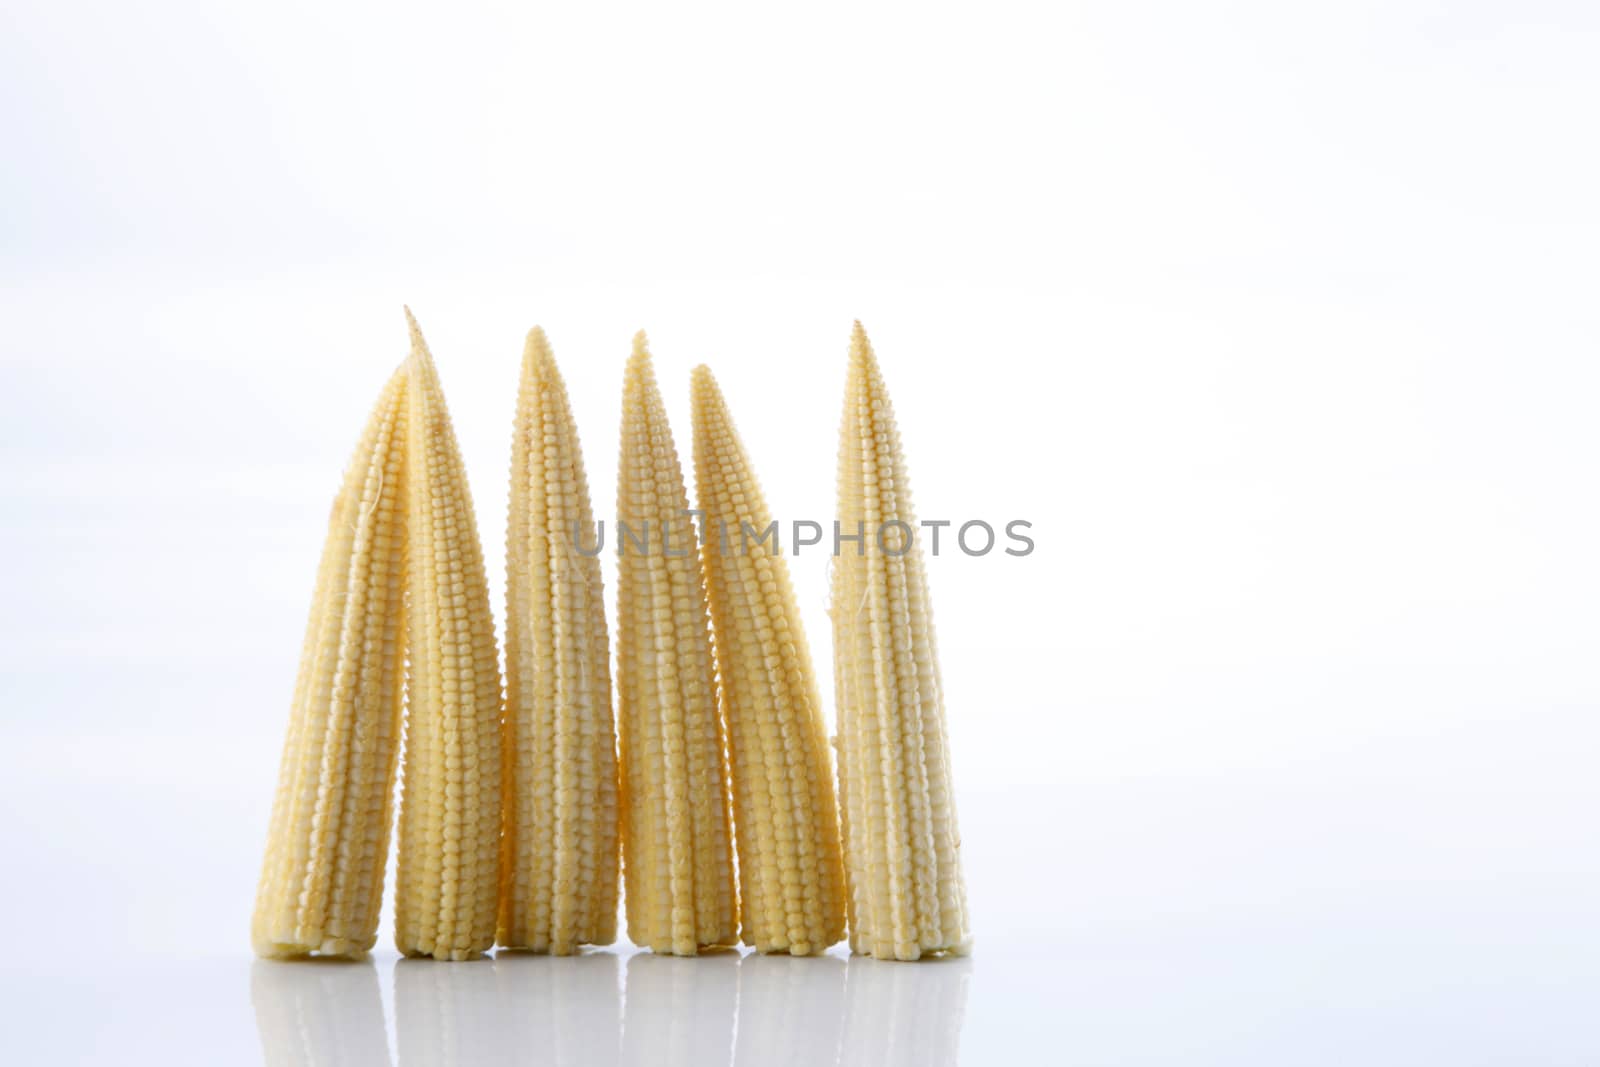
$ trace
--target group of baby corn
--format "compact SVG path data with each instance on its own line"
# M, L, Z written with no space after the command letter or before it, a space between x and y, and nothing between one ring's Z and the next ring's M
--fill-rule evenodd
M821 701L785 561L775 541L703 537L697 553L617 539L616 719L597 534L575 423L548 341L537 327L527 336L515 417L508 529L504 684L468 481L433 359L408 309L412 351L381 392L334 502L301 659L253 922L253 946L264 957L360 956L376 943L397 772L402 761L394 943L404 955L471 960L495 946L560 954L615 941L620 871L625 873L628 938L658 953L689 955L743 941L760 952L820 953L846 936L856 953L903 960L968 951L970 930L926 577L894 415L871 346L858 323L851 338L839 453L838 522L869 535L832 559L830 601L836 674L838 799ZM616 520L620 531L685 530L689 496L643 334L638 335L625 371ZM764 531L773 520L717 383L704 365L692 372L693 457L702 528Z

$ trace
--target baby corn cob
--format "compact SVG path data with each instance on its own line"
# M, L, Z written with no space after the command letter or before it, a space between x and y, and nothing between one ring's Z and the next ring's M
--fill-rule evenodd
M507 549L506 698L499 944L567 955L580 943L607 944L615 939L618 885L618 817L616 740L611 701L608 643L598 551L585 555L578 547L599 545L578 438L562 380L542 329L528 334L523 360L514 436Z
M701 947L731 945L737 938L737 901L733 875L726 751L716 703L704 591L694 548L683 477L642 332L637 336L625 373L617 511L619 567L618 662L626 904L630 940L661 953L692 955ZM630 533L645 540L644 548L629 540Z
M306 633L252 925L254 951L268 957L303 955L359 956L374 945L386 865L402 698L404 504L407 427L407 377L403 367L389 380L369 418L333 506Z
M409 443L409 544L407 556L408 702L396 898L396 946L403 954L469 959L492 947L496 930L500 810L502 691L485 568L465 473L433 361L414 319L408 313L413 350L406 364Z
M731 760L743 940L763 952L818 953L840 940L845 930L843 875L837 812L826 732L808 647L786 566L775 541L759 540L773 519L722 395L709 369L700 365L692 374L692 407L698 500L707 532L701 551L713 626L720 699L727 730Z
M890 400L868 339L857 322L851 340L838 467L838 517L844 537L864 532L860 555L842 546L832 565L830 608L833 625L839 729L839 772L850 901L851 949L874 957L913 960L932 952L965 953L971 937L962 875L942 695L928 591L907 475Z

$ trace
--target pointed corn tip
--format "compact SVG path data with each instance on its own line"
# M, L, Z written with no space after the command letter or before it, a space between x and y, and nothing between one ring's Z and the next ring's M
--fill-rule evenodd
M404 389L411 361L409 355L401 359L392 372L384 387L386 392L391 389Z
M431 360L431 355L417 320L408 305L402 305L407 323L411 346L411 355L425 361Z
M634 336L630 355L626 363L625 376L628 380L654 381L653 362L645 332L641 329Z
M524 351L524 362L529 364L548 361L553 358L553 353L547 336L540 326L535 325L526 333Z
M876 373L876 360L872 345L860 321L856 320L853 325L848 354L848 362L852 381L858 380L853 376L859 373L868 375Z
M658 392L653 363L645 333L642 329L634 336L632 351L625 364L623 388L625 397L646 397Z
M553 351L545 334L541 327L535 325L526 335L521 365L521 381L519 387L519 404L532 403L532 397L548 383L560 384L560 376L555 363Z
M691 370L690 396L693 419L698 431L703 421L719 409L725 409L726 405L719 387L708 365L700 364Z
M867 363L874 362L873 348L864 328L859 320L855 320L853 324L849 352L851 360Z

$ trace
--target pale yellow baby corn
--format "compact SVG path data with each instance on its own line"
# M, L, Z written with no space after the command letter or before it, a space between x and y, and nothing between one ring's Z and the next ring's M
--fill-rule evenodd
M642 333L638 335L625 373L618 494L618 679L626 907L630 940L657 952L691 956L703 947L732 945L737 939L737 904L732 857L730 804L724 738L716 704L705 598L681 468Z
M839 776L850 899L850 943L856 953L912 961L927 953L965 953L971 938L961 864L942 695L926 577L907 476L891 404L870 344L858 322L853 332L840 437L837 516L843 536L865 535L862 555L851 542L842 542L832 566L831 597L839 729Z
M507 548L506 692L502 855L498 944L567 955L579 944L608 944L615 939L619 869L616 740L611 699L608 645L597 535L577 432L564 385L543 332L535 327L525 344L514 432Z
M464 469L433 360L409 310L413 350L408 362L409 510L407 577L408 658L406 735L400 822L396 911L396 948L408 955L430 955L442 959L470 959L491 947L496 933L500 817L502 689L483 558Z
M727 730L731 762L743 940L762 952L819 953L843 938L845 919L843 873L832 763L808 646L784 559L775 540L763 537L773 519L724 399L709 369L700 365L692 376L692 408L697 496L707 533L701 551L713 627L720 699Z
M407 431L407 378L403 367L389 380L363 432L333 506L311 606L252 925L254 951L268 957L304 955L359 956L375 943L386 864L402 700L404 498Z

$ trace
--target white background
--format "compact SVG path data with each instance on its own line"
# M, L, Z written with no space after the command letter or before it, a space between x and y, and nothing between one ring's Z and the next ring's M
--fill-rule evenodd
M1584 3L756 5L97 5L10 0L0 11L0 768L0 1013L12 1062L464 1062L476 1056L711 1063L1049 1060L1076 1063L1592 1063L1600 1053L1600 849L1596 849L1600 503L1595 491L1600 269L1600 18ZM569 379L600 513L611 512L621 368L633 330L646 327L684 450L688 368L712 364L780 516L831 518L834 439L850 320L867 324L896 402L923 517L1032 521L1038 551L1023 559L942 554L931 566L978 944L971 963L906 968L860 961L656 960L619 950L559 969L547 961L252 968L245 932L296 657L329 502L363 417L406 344L400 303L413 306L435 350L468 462L498 598L510 425L522 333L541 322ZM824 557L792 561L824 692L830 692Z

